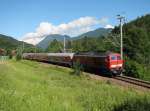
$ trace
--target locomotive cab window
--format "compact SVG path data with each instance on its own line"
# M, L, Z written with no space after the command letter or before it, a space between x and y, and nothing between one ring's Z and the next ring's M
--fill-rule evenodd
M111 56L111 60L117 60L116 56Z
M117 56L117 60L121 60L121 57L119 56Z

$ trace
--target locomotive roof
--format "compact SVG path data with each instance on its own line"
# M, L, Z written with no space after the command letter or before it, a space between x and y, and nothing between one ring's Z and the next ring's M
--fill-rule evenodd
M68 56L72 59L74 55L77 56L84 56L97 57L105 57L112 54L116 54L118 53L114 53L109 51L105 52L107 51L103 52L95 51L97 52L93 51L90 51L92 52L87 52L73 53L24 53L23 56L30 55L42 55L55 56L62 56L67 57Z
M90 56L107 56L114 53L110 52L110 51L105 52L107 51L91 51L89 52L84 52L76 53L76 55Z

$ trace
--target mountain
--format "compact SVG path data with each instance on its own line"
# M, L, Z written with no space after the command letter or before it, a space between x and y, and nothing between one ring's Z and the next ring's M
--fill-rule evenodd
M0 34L0 48L2 48L8 50L9 48L9 50L18 48L19 46L23 44L23 42L17 40L12 37ZM34 45L28 44L24 42L24 46L27 47L31 47Z
M109 29L103 28L99 28L93 31L90 31L85 33L73 38L73 40L75 40L83 38L86 36L87 37L97 37L104 36L111 32L112 30L110 27Z
M47 36L46 35L45 39L44 39L36 45L39 47L45 49L48 47L49 43L53 41L55 39L58 41L63 42L64 38L64 36L66 40L70 40L72 38L66 35L52 34Z
M58 41L63 41L65 36L66 40L75 40L83 38L86 36L89 37L97 37L101 36L106 35L111 32L112 29L99 28L93 31L90 31L78 36L74 37L72 37L72 38L66 35L52 34L47 36L47 37L37 44L38 47L45 49L48 47L49 43L53 41L55 39Z

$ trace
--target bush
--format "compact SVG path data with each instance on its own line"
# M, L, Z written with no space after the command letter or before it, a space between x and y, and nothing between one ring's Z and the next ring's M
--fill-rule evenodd
M77 75L78 75L78 76L82 74L82 69L83 69L81 65L79 60L77 60L77 61L73 63L73 70L72 74Z
M16 56L16 60L19 61L23 58L22 57L21 54L17 54Z
M136 62L129 59L128 58L125 62L125 75L128 76L139 78L139 74L137 64Z
M148 78L146 80L150 79L149 78L148 75L150 74L148 74L150 71L148 70L148 66L146 66L142 64L137 63L137 62L132 60L127 57L125 57L125 75L128 76L134 77L137 78L143 79Z
M10 54L9 57L9 59L12 59L13 56Z

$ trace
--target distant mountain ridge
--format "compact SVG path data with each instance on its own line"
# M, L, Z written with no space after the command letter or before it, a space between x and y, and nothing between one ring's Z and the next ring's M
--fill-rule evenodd
M48 47L49 43L53 41L55 39L58 41L62 41L63 42L65 36L66 40L75 40L83 38L86 36L87 37L97 37L104 36L108 34L112 31L112 29L100 28L97 29L92 31L90 31L75 37L71 37L67 35L52 34L45 37L45 39L44 39L36 45L39 47L45 49Z
M98 28L98 29L91 31L87 32L76 37L71 38L74 40L75 40L83 38L86 36L87 37L96 37L105 36L113 30L111 28L105 29L107 28Z
M55 39L58 41L62 41L63 43L64 38L64 36L66 40L70 40L72 38L70 36L64 35L54 34L53 34L46 36L45 39L44 39L36 45L39 47L45 49L48 47L49 43L53 41Z

